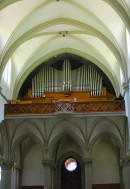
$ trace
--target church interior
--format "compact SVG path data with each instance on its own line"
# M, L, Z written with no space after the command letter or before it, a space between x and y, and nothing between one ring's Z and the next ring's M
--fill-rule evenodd
M1 0L0 5L0 105L0 187L2 189L129 189L130 183L130 75L130 0Z

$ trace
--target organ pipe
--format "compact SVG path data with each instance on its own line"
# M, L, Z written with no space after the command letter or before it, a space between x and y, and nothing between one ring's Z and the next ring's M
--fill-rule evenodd
M67 91L71 89L71 65L69 61L70 60L65 60L63 63L63 91Z
M32 79L32 97L42 97L45 92L62 91L68 90L81 91L89 91L92 96L102 96L103 94L103 90L102 77L93 67L88 65L84 65L74 70L71 69L71 64L69 60L64 60L63 64L62 69L61 71L55 69L50 66L44 66L39 73L36 74ZM59 82L59 73L62 75L61 82ZM60 86L59 87L59 83L61 83L64 85Z

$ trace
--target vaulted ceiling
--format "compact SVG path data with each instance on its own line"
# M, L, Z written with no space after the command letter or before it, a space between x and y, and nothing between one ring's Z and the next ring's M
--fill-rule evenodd
M28 76L36 67L53 58L58 56L58 55L67 53L76 55L92 62L100 68L107 76L110 80L118 96L121 92L122 88L122 82L127 82L129 78L128 69L128 58L126 40L126 28L130 34L130 0L16 0L2 0L0 4L0 72L0 82L3 89L8 98L16 98L23 83ZM10 59L12 66L11 79L11 83L7 90L4 89L4 85L2 81L2 76L5 68Z

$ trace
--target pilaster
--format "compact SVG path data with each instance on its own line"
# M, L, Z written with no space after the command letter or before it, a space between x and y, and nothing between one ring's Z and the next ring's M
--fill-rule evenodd
M126 115L128 119L128 123L129 137L129 142L128 140L129 146L129 150L130 148L130 81L129 81L125 83L123 83L124 95L125 105Z
M11 189L15 189L13 188L17 189L20 189L21 188L22 178L22 174L21 173L22 169L22 165L15 163L14 164L12 167L12 178L11 182L12 180Z
M45 189L52 189L52 170L53 164L52 160L48 159L44 159L42 162L42 164L44 167L44 176L45 184L44 185Z
M10 189L11 189L11 175L12 167L14 163L12 160L7 160L1 159L0 163L1 167L1 189L7 189L5 188Z
M85 171L85 189L92 189L92 179L91 181L92 177L92 173L91 175L92 169L92 158L84 158L83 160Z
M121 157L120 163L120 167L122 171L122 182L123 180L121 187L121 189L129 189L130 183L129 174L130 176L130 157L123 157L122 159Z

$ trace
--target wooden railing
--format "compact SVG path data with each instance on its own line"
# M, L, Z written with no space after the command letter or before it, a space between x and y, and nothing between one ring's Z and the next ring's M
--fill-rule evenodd
M69 112L78 113L97 112L124 112L125 110L125 104L123 100L113 100L115 101L111 101L87 102L76 102L60 101L53 103L37 103L15 104L5 104L5 115L22 114L52 114L58 112Z

